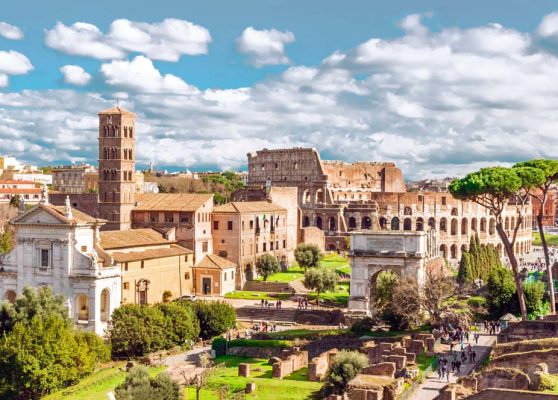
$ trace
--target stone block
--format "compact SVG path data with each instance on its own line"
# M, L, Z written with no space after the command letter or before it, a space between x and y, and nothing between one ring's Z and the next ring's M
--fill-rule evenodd
M406 351L406 349L402 347L394 347L392 350L392 354L399 355L405 355Z
M421 340L412 340L410 345L408 351L413 353L417 355L417 356L423 353L425 349L425 346L423 341Z
M426 344L427 352L431 353L434 352L435 342L434 336L426 339Z
M238 376L247 377L251 376L250 375L250 364L245 363L242 363L238 364Z
M407 348L410 347L412 340L413 339L409 336L404 336L402 340L403 347Z
M389 377L393 379L396 371L396 364L393 362L384 362L368 366L363 369L361 373L368 375L376 375Z
M393 347L392 343L380 343L379 346L382 353L385 351L391 352L391 351Z
M415 363L416 361L416 354L414 353L404 353L406 354L402 354L407 357L407 363Z
M245 393L249 394L250 393L254 393L256 389L256 384L253 382L249 382L246 384Z
M387 357L387 361L390 362L395 363L397 369L401 369L405 367L406 365L406 358L405 356L391 355Z

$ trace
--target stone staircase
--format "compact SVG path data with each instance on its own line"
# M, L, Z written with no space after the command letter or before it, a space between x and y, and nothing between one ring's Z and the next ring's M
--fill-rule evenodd
M300 310L292 308L282 308L282 309L247 306L235 309L238 320L259 322L257 321L274 322L284 324L296 324L335 325L342 321L343 313L338 310L310 309L306 310Z
M247 291L265 292L272 293L279 293L290 292L291 290L289 283L272 282L256 281L246 281L242 290Z

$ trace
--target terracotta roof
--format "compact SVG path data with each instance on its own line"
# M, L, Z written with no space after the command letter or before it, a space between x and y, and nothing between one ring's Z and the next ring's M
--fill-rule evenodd
M102 111L98 113L98 115L107 114L117 114L130 115L135 116L135 114L121 107L113 107Z
M147 228L145 229L136 229L117 231L105 231L100 234L101 238L100 245L103 249L107 250L132 247L147 246L175 243L166 239L159 233L152 229Z
M39 203L23 214L15 217L10 223L18 223L18 220L23 219L29 214L34 212L38 209L44 210L59 220L67 224L80 224L103 223L107 221L102 219L93 217L87 214L72 208L72 218L70 219L65 216L65 206L55 206L51 204Z
M34 183L33 181L17 180L8 179L6 180L0 180L0 184L21 184L30 185L34 185Z
M189 193L185 194L177 193L147 193L145 194L136 195L137 205L134 209L134 211L178 211L193 212L197 210L205 203L213 197L213 194L195 194Z
M265 201L250 201L248 202L233 202L218 206L214 208L213 212L220 213L248 213L267 212L271 212L286 211L286 209L275 204Z
M0 188L0 194L40 194L43 190L40 188Z
M196 268L213 269L217 269L221 270L231 268L236 268L236 264L228 260L213 254L208 254L194 267Z
M172 245L168 248L150 249L142 251L125 253L117 252L111 254L114 259L118 262L128 262L152 259L170 257L191 254L194 252L178 245Z

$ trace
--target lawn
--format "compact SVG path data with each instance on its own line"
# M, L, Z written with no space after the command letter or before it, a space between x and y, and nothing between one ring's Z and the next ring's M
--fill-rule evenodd
M330 254L326 254L320 262L320 266L333 269L339 273L350 274L350 268L348 259L341 256L335 253ZM288 283L298 279L302 279L304 276L304 270L295 263L289 267L287 271L277 273L268 277L266 281L273 282ZM264 277L259 277L256 279L262 281Z
M328 292L320 294L320 302L328 305L340 307L345 307L348 305L349 293L350 282L344 281L340 282L336 285L335 292ZM308 298L311 300L315 300L317 296L317 293L313 292L308 294Z
M290 293L286 293L274 294L272 297L268 292L246 291L236 291L230 292L225 294L225 298L235 299L254 300L262 300L260 299L269 300L278 300L276 299L284 300L288 299L291 295Z
M558 235L548 234L548 232L545 236L546 241L548 246L558 247ZM540 235L538 232L533 232L533 245L537 246L541 246L542 245Z
M44 400L89 400L108 399L107 393L113 390L124 381L126 375L125 371L125 362L119 362L112 366L98 370L88 377L82 380L77 384L56 392L44 397ZM165 367L150 368L150 375L155 376L159 373L164 371Z
M297 265L294 265L289 267L287 271L283 272L279 272L275 274L268 276L267 281L269 282L273 282L288 283L293 281L299 279L303 278L304 274L304 270ZM259 276L256 280L263 281L263 277Z
M290 330L281 331L275 332L271 332L264 334L268 337L272 339L290 340L297 339L302 339L315 340L325 336L331 336L349 333L349 329L323 329L319 330L305 329L292 329Z
M270 400L279 398L287 400L299 400L312 398L312 393L320 389L321 383L307 381L307 368L298 371L282 379L271 379L271 373L272 367L268 365L267 360L243 358L232 356L221 356L216 359L216 363L225 363L226 367L218 370L209 380L207 389L201 397L203 399L218 399L220 390L225 386L229 393L243 391L247 382L254 382L256 385L256 392L252 395L246 395L246 399ZM239 363L251 363L251 377L247 378L238 376L238 372L237 368ZM195 399L195 392L191 387L186 391L185 399Z

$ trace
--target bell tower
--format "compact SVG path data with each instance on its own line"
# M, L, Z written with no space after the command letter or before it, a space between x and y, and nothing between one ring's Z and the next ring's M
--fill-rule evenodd
M135 121L136 115L120 107L115 107L98 113L99 119L99 217L108 221L103 230L125 230L131 228L131 213L135 203Z

